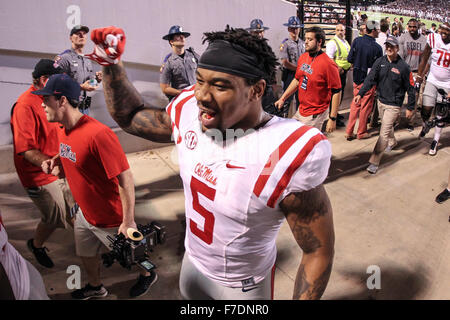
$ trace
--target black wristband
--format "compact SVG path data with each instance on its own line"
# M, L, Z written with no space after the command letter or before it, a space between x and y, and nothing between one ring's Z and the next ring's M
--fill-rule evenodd
M336 121L337 118L335 117L329 116L329 119L333 121Z

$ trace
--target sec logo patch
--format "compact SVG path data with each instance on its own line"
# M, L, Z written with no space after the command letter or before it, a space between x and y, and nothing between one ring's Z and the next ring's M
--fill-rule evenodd
M187 148L191 150L195 149L196 145L197 147L198 139L196 133L193 131L188 131L185 135L185 143Z

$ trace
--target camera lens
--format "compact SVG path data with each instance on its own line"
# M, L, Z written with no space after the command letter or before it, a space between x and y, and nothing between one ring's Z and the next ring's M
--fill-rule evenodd
M141 233L137 231L134 231L132 234L134 238L139 238L141 235Z

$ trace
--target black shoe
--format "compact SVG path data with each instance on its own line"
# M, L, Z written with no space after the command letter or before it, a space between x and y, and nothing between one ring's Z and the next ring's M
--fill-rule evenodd
M50 251L45 247L39 248L34 247L33 243L33 239L29 239L27 242L27 246L29 249L34 255L37 261L43 266L49 268L53 268L54 264L47 254L46 252Z
M108 292L104 286L102 285L95 287L92 286L88 283L86 286L80 289L76 290L71 293L72 298L78 300L86 300L92 298L97 298L104 297L108 295Z
M406 129L411 132L414 131L414 126L409 124L407 126L406 124Z
M419 139L421 139L426 135L425 128L422 128L422 129L419 135Z
M130 293L129 293L131 297L138 297L143 295L147 293L152 285L157 281L158 277L156 273L156 272L151 271L151 275L146 277L146 276L139 275L138 281L136 283L130 290Z
M371 125L372 128L377 128L381 127L381 123L377 121L372 124Z
M446 189L440 193L436 198L435 201L438 203L443 203L445 201L450 198L450 191L447 190L449 189Z

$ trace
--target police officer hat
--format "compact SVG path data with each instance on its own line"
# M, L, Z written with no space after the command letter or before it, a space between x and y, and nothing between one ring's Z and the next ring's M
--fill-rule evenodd
M169 29L169 33L161 38L164 40L169 40L170 37L177 34L180 34L187 38L188 37L190 36L190 33L186 32L184 32L181 26L175 25Z
M268 30L269 28L264 26L263 21L260 19L253 19L250 23L250 27L245 30L250 31L261 31Z
M73 27L70 33L70 37L71 36L76 33L80 31L85 31L83 32L87 33L89 32L89 28L87 26L77 25Z
M288 21L289 22L282 25L293 28L302 28L305 26L300 23L300 19L296 16L291 16Z

